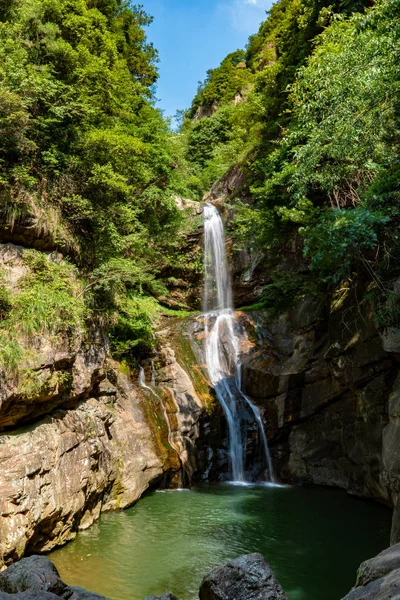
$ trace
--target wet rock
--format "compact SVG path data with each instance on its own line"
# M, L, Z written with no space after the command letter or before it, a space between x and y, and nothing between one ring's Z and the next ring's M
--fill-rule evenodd
M375 580L385 576L394 571L400 569L400 543L385 550L372 559L366 561L362 563L358 571L356 587L364 586Z
M196 457L196 443L200 435L200 421L206 410L206 404L195 389L192 381L187 372L182 367L178 361L174 350L171 345L171 340L167 340L171 332L167 330L159 334L163 345L160 355L162 365L157 371L157 382L168 398L168 417L171 440L189 480L190 481L198 468Z
M394 600L400 597L400 544L398 544L384 551L374 558L364 562L359 568L356 585L354 589L342 600Z
M0 600L50 600L60 598L72 600L107 600L102 596L87 591L80 588L72 588L63 582L60 577L56 568L48 558L43 556L33 556L23 559L7 568L4 572L0 573Z
M341 487L356 495L373 498L395 508L392 532L392 543L400 541L400 381L396 381L400 368L398 356L385 350L366 306L361 311L357 303L357 294L349 291L342 301L331 306L328 314L327 305L308 297L300 301L297 307L275 318L262 311L253 311L242 316L241 323L246 329L251 344L244 354L242 362L242 379L244 391L259 407L266 426L272 457L281 480L291 483L304 483Z
M200 589L199 596L200 600L287 600L287 597L276 579L271 569L261 554L251 554L242 556L223 565L215 568L203 579Z

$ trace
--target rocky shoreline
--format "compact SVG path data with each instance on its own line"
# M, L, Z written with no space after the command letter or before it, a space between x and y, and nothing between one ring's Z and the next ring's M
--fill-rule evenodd
M286 595L264 557L259 554L244 555L212 569L203 579L199 591L199 600L288 600ZM56 568L48 558L43 556L31 556L9 566L0 576L0 600L109 600L102 596L76 587L71 587L61 580ZM374 558L362 563L359 569L355 586L343 600L393 600L400 595L400 544L384 551ZM145 600L178 600L173 594L168 593L157 597L151 596Z

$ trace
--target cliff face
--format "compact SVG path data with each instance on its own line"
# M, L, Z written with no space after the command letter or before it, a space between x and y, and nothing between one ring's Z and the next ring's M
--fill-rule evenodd
M261 408L275 466L280 480L292 483L337 486L357 495L374 499L394 508L391 542L400 542L400 330L392 327L377 329L374 323L373 305L361 301L367 284L359 283L358 288L343 286L334 296L304 297L288 310L276 306L274 312L260 309L237 314L250 343L242 364L244 392ZM268 282L268 262L289 276L292 271L307 271L300 240L294 239L281 254L278 265L276 257L255 256L246 250L237 252L232 241L228 241L233 278L234 306L247 306L260 301L263 288ZM232 196L239 196L244 203L252 202L244 177L239 168L233 168L214 185L206 200L225 207L225 218L229 226L233 211L227 207Z
M47 551L73 538L78 530L87 528L105 511L124 508L136 502L147 489L154 484L175 485L190 481L198 470L195 448L207 422L206 401L197 394L189 377L177 360L171 344L165 342L157 359L159 397L136 385L137 374L126 374L118 363L110 360L107 340L98 326L93 325L84 333L77 331L64 336L36 336L33 351L27 353L21 367L2 371L0 379L0 557L2 564L19 559L26 553ZM11 293L29 269L24 261L24 248L8 243L0 246L0 259L5 281Z
M252 344L243 362L243 389L263 410L272 453L281 481L342 487L350 493L374 499L395 507L391 543L399 541L399 516L398 512L400 472L399 435L400 355L393 331L377 332L368 311L359 307L356 292L349 291L341 301L331 304L311 298L305 298L290 311L275 318L260 311L241 315L241 320L247 331Z
M2 474L0 486L0 538L1 554L4 561L15 560L27 552L48 550L73 538L77 530L87 528L99 517L101 511L127 507L136 501L150 485L160 478L167 465L157 451L152 430L144 418L140 398L124 376L110 370L114 384L104 378L99 387L100 395L80 401L77 407L71 410L60 408L34 424L2 435L0 439L0 462Z

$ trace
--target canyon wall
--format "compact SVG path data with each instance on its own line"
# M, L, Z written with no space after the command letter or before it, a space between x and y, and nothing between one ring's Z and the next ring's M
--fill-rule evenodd
M24 368L4 370L0 375L0 565L17 560L27 553L47 551L72 539L79 529L88 528L105 511L125 508L133 504L153 485L173 485L188 484L196 473L204 468L195 455L207 457L207 450L201 450L203 430L207 429L209 396L195 391L192 381L176 359L169 337L168 324L164 327L162 348L157 357L157 393L138 387L136 373L109 358L108 340L93 322L86 332L36 338L35 346L27 356ZM0 263L6 284L12 289L27 272L23 247L8 243L0 245ZM46 255L49 260L63 259Z
M277 317L265 311L239 313L238 317L250 340L249 349L243 360L243 385L245 393L262 408L275 467L281 481L290 483L334 486L346 489L349 493L373 499L394 507L392 543L399 542L400 443L400 348L397 330L376 330L369 307L358 303L357 290L347 289L334 301L306 297L289 311L283 312Z

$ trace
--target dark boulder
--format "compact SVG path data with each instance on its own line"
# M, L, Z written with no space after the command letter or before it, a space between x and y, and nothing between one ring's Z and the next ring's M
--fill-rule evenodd
M400 569L397 569L386 576L371 582L365 586L355 588L342 600L398 600L400 597Z
M158 597L152 596L145 599L146 600L179 600L173 594L169 593L166 594L162 596L156 596Z
M2 592L0 592L0 600L59 600L60 596L58 596L50 592L40 591L25 591L27 592L22 592L14 594L10 594Z
M364 586L371 582L387 575L393 571L400 569L400 543L385 550L372 559L366 561L362 563L358 571L356 587Z
M199 600L287 600L287 597L276 579L271 569L261 554L252 554L242 556L225 564L215 568L204 578L200 588Z
M358 571L356 586L343 600L394 600L400 597L400 543L380 553L375 557L362 563Z
M0 600L55 600L61 598L65 600L107 600L104 597L94 593L88 592L80 588L70 587L62 581L55 566L46 556L30 556L19 561L8 567L4 572L0 573Z
M68 586L60 579L58 572L56 568L49 559L43 556L30 556L9 566L4 572L0 573L0 591L12 594L28 591L46 591L61 596L66 590Z

